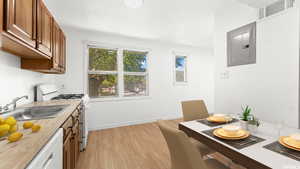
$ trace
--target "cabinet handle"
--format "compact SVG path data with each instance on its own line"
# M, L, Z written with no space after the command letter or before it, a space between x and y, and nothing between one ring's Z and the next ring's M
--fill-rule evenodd
M54 154L52 152L51 154L44 163L42 168L45 169L47 169L53 159Z

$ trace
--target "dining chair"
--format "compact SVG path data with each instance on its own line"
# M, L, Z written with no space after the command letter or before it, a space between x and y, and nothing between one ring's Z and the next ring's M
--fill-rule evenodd
M182 108L183 116L184 121L191 121L206 118L209 116L206 106L203 100L193 100L189 101L184 101L180 104L182 104ZM199 150L200 150L202 155L205 156L209 154L215 153L215 151L211 149L197 140L190 138L190 141L195 145L196 145Z
M209 115L204 101L202 100L193 100L189 101L182 101L182 105L183 119L185 121L192 121L194 120L201 119L209 117Z
M194 146L190 141L187 135L183 132L173 127L171 127L164 121L158 121L158 125L167 143L169 150L171 158L171 169L229 169L221 163L214 159L211 159L203 160L201 155L199 151Z

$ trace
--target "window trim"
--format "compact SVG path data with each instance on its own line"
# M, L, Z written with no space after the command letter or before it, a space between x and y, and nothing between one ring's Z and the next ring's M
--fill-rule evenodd
M179 51L172 51L173 58L172 60L173 64L171 65L173 65L172 70L173 68L173 83L176 87L177 86L184 85L182 86L188 85L189 80L188 79L188 62L189 54L185 52ZM185 68L184 72L185 80L184 82L177 82L176 79L176 59L178 56L182 56L185 57Z
M150 93L150 75L149 71L150 67L150 61L151 49L146 49L131 47L126 47L119 45L104 44L96 42L87 41L83 41L84 47L84 62L83 60L84 66L83 64L84 70L83 81L84 93L87 94L89 93L88 74L90 74L90 72L97 74L117 74L118 76L118 95L116 96L99 97L95 98L91 98L91 102L115 101L124 100L134 100L147 99L151 98ZM118 50L117 59L117 70L115 71L90 71L89 68L89 48L91 48L92 47L106 49L114 49ZM144 52L148 52L147 57L147 67L146 72L125 72L123 66L123 52L121 52L125 50L134 51ZM146 95L144 96L124 96L124 75L130 75L145 76L147 81L146 85Z

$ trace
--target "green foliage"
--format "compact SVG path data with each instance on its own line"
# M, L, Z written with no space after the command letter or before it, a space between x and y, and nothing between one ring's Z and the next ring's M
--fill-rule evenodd
M243 112L242 113L242 120L247 121L249 120L251 113L250 115L251 111L251 107L250 109L248 105L247 104L246 108L244 108L242 107Z
M117 64L118 66L117 59L117 50L104 49L98 48L89 48L89 69L96 71L117 71ZM91 91L90 95L101 96L105 96L114 95L114 93L109 93L116 91L108 88L117 88L117 79L118 81L117 75L107 75L89 74L90 82L90 91ZM132 51L124 50L123 53L123 64L125 72L146 72L147 66L146 60L147 52ZM124 78L125 86L125 90L129 91L132 93L139 92L136 90L144 90L146 86L146 81L145 76L125 75Z
M115 91L116 90L107 89L108 88L117 88L117 75L106 75L90 74L89 77L89 93L91 97L106 96L111 96L116 94ZM107 90L102 90L106 88Z
M146 70L146 58L147 54L146 52L130 51L124 50L123 57L124 67L124 71L129 72L145 72Z
M117 70L117 50L112 50L97 48L90 48L89 51L89 69L92 70L93 70L112 71Z
M117 81L117 76L115 75L104 75L92 74L90 75L89 76L90 80L94 80L99 82L99 85L102 85L104 87L114 87L112 86L116 85Z

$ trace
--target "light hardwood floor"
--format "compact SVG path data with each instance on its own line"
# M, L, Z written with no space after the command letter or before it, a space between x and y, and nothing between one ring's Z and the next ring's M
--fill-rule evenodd
M162 135L156 123L150 123L146 124L131 126L109 129L98 131L89 132L89 142L86 151L81 153L78 163L77 169L170 169L170 160L168 148ZM220 154L216 154L213 156L226 163L229 161ZM177 125L179 119L171 122L172 124ZM235 169L238 167L232 167Z

